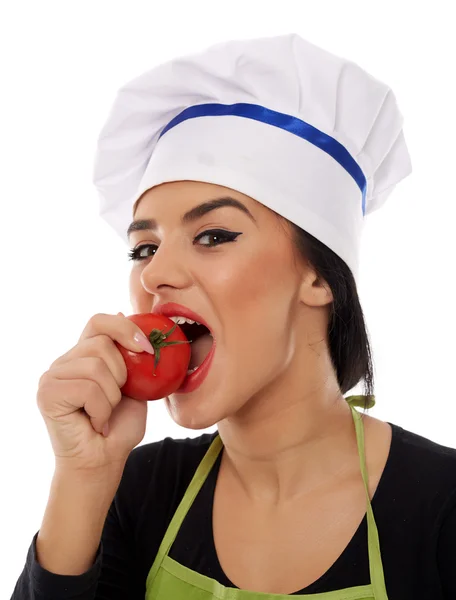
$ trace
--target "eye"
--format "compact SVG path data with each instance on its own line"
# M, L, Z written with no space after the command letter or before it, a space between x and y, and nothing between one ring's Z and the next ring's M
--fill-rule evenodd
M205 237L212 238L218 240L213 245L205 244L201 245L207 247L212 247L220 245L224 243L230 242L235 240L242 232L231 232L219 229L215 229L213 230L207 230L198 235L195 239L195 241L198 241Z
M142 251L147 248L156 248L158 247L154 244L143 244L143 245L136 246L138 247L132 249L128 252L128 256L129 260L138 261L144 260L144 259L149 257L141 255Z
M206 237L215 241L214 243L208 244L199 244L203 247L208 248L212 248L222 244L235 241L235 239L243 232L234 232L218 229L211 230L207 230L196 236L193 243L195 244L200 240ZM145 257L142 253L147 249L156 249L159 247L155 244L142 244L133 249L130 250L128 254L129 260L140 261L154 255L148 253Z

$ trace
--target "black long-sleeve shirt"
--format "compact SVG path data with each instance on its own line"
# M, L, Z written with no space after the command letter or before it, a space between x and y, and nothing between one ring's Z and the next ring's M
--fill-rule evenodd
M85 573L78 576L64 576L51 573L42 568L36 560L36 532L27 555L25 565L14 590L11 600L144 600L146 579L168 525L197 467L217 432L193 438L178 439L167 438L135 448L128 458L122 478L106 519L100 544L93 566ZM372 505L379 533L386 584L389 600L456 600L456 449L445 447L391 423L393 436L388 460L372 501ZM229 587L237 587L227 579L218 561L212 534L212 510L213 496L222 453L191 507L170 550L170 556L180 563ZM295 594L326 592L370 583L367 544L367 522L365 516L357 531L341 555L322 577Z

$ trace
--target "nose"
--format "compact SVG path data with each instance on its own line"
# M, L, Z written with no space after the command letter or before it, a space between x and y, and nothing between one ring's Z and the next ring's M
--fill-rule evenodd
M181 248L176 244L162 242L148 262L142 271L140 276L141 282L145 290L151 294L159 294L164 288L168 287L178 289L184 288L190 284L190 278L188 266L188 258L186 259Z

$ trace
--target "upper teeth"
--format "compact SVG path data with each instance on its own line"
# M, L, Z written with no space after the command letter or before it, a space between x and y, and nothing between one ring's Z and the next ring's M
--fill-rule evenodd
M201 325L201 323L197 323L199 322L183 317L179 316L172 316L168 318L172 319L171 320L180 325L180 324L187 323L192 324L196 323L197 325Z

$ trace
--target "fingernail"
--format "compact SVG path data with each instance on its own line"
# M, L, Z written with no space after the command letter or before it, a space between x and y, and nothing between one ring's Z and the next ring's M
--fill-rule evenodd
M154 349L150 342L146 337L145 335L138 332L136 332L134 336L135 341L142 349L151 354L154 355Z
M109 432L109 425L110 424L106 423L102 431L103 435L106 437L108 436Z

